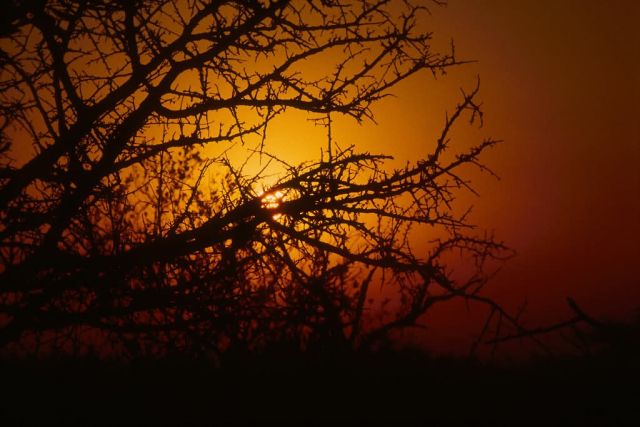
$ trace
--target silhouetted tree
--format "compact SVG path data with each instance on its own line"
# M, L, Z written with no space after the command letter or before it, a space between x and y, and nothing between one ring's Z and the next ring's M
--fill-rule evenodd
M12 0L3 19L0 47L0 132L1 345L9 352L38 351L86 352L93 347L123 355L214 354L230 348L253 349L280 341L299 347L371 347L395 330L417 325L421 316L435 304L458 297L489 305L495 318L517 326L518 321L480 293L488 278L484 261L508 255L508 249L488 236L474 236L465 213L457 214L451 206L457 191L471 186L459 173L463 165L482 167L478 156L498 141L489 139L469 148L452 144L450 132L462 117L481 120L475 89L465 94L447 119L430 155L394 170L384 165L388 157L330 145L319 160L291 166L268 148L267 129L272 120L290 110L302 110L328 127L338 114L360 121L371 118L370 105L390 93L395 84L421 72L441 73L460 62L450 53L434 52L430 34L418 30L426 6L422 2L375 0L246 0L218 1L196 0ZM260 188L264 172L250 174L223 155L209 158L201 149L208 144L231 145L253 137L263 139L258 154L284 170L278 181L264 192ZM432 227L435 236L429 252L416 254L410 243L411 228L420 225ZM453 278L446 259L452 251L461 251L474 262L468 279ZM322 77L310 77L307 63L329 68ZM213 191L204 188L214 178Z

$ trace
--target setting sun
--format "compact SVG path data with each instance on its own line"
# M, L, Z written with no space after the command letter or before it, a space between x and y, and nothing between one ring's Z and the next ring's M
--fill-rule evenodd
M0 415L51 413L78 420L124 407L174 422L187 412L196 420L288 413L296 419L345 411L384 420L402 413L418 419L510 414L518 420L534 412L584 414L619 388L616 380L631 378L640 356L639 286L640 195L640 62L639 1L497 0L347 0L5 0L0 21L0 373L8 397ZM639 400L633 395L604 409L615 412ZM74 397L57 392L68 379ZM40 386L49 371L52 387ZM514 365L532 359L536 365Z
M272 193L264 193L260 195L263 208L271 210L276 210L280 206L281 202L286 201L284 193L278 190ZM277 213L272 216L273 220L278 220L283 214Z

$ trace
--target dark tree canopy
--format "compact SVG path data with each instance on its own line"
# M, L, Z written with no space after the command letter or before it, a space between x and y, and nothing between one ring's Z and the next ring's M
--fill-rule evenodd
M441 74L460 63L452 52L434 52L430 32L421 32L428 9L437 2L369 0L120 0L12 0L0 33L0 266L0 345L10 352L85 352L94 347L100 352L127 355L216 354L230 348L253 349L279 341L303 348L323 346L371 347L395 330L418 325L421 316L436 304L458 297L488 305L494 320L518 323L481 292L489 276L484 262L510 253L502 244L472 230L465 213L456 213L451 205L458 191L472 190L460 171L467 166L483 168L478 156L498 141L489 139L475 144L455 144L450 131L460 120L481 120L475 89L465 94L447 117L430 155L394 170L384 164L390 157L328 143L322 157L300 165L288 165L269 149L268 126L277 117L298 109L328 128L333 117L344 116L360 121L372 119L371 105L392 92L394 85L419 73ZM251 138L262 140L258 154L284 171L274 185L262 192L263 172L249 173L223 156L206 156L207 145L231 146ZM418 226L432 227L434 239L428 252L418 252L411 246L411 229ZM462 251L473 267L465 279L454 277L446 259L452 251Z

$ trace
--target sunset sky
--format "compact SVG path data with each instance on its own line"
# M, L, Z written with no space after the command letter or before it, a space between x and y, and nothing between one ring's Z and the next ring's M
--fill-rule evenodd
M356 144L360 149L393 154L398 166L425 154L442 127L446 111L451 111L459 99L461 87L470 91L479 75L485 120L482 130L462 126L456 135L461 144L476 143L489 136L505 142L484 156L485 162L501 179L475 172L470 176L481 197L460 194L461 206L474 205L473 223L493 233L518 253L506 263L487 291L513 311L526 300L529 325L551 323L573 316L565 301L569 295L594 316L630 320L640 305L640 285L636 269L640 263L640 118L640 33L636 28L640 12L640 1L559 0L555 1L511 0L451 0L447 7L432 7L423 29L434 32L434 46L445 50L453 39L458 59L478 61L455 69L436 80L426 74L406 80L394 91L395 97L382 100L374 109L377 125L367 123L355 127L352 121L336 121L333 138L343 145ZM291 113L269 131L271 148L288 160L297 161L317 157L326 131L308 123L302 114ZM466 344L481 314L467 313L461 302L458 306L443 306L430 320L429 339L443 349L459 349Z
M474 173L470 176L481 196L460 195L463 206L474 205L473 223L493 233L517 252L504 266L487 291L513 311L526 300L528 325L552 323L572 316L565 299L570 295L593 316L630 320L640 305L640 287L637 271L640 260L640 118L640 34L636 27L640 12L640 1L615 1L451 0L446 8L432 7L432 17L425 22L425 29L434 31L434 45L446 48L453 38L459 59L478 61L458 68L435 80L427 74L404 81L395 91L395 97L383 100L374 109L378 126L366 122L361 128L339 120L333 133L337 142L376 152L392 153L399 165L424 154L440 130L447 110L451 111L459 99L459 88L471 89L479 75L485 120L482 130L462 127L456 135L463 144L476 143L489 135L505 142L484 156L485 163L502 178L498 181L489 175ZM467 313L462 304L444 306L429 319L428 341L446 351L462 349L480 318L480 313ZM294 114L270 131L270 144L291 161L315 157L321 149L308 141L324 141L324 129L316 129Z
M158 420L215 421L300 420L443 421L640 420L640 10L640 0L268 0L12 1L0 17L0 370L4 392L0 420Z
M493 231L517 252L491 284L490 293L514 307L528 299L528 317L533 324L571 316L564 299L571 295L592 315L629 320L640 307L640 286L637 269L640 264L640 92L640 33L637 29L640 1L562 0L558 1L450 0L448 7L434 10L432 21L437 40L453 37L459 57L479 61L419 90L417 84L407 83L379 118L381 127L393 127L399 122L411 127L410 134L416 137L424 122L419 115L438 109L429 98L430 92L441 103L459 86L468 87L476 74L480 76L485 125L481 133L505 140L503 144L483 158L501 178L499 182L489 176L474 178L481 197L472 201L475 207L475 224ZM463 329L445 328L452 346Z
M482 160L500 179L478 170L464 169L479 196L461 190L454 206L461 211L473 205L471 220L479 234L493 234L516 252L488 286L486 293L513 313L527 300L526 326L556 323L572 316L565 299L572 296L594 318L628 320L640 315L640 286L637 270L640 263L640 36L637 26L640 16L640 1L558 0L451 0L444 8L428 2L430 12L419 21L421 31L432 31L434 50L446 53L453 40L458 60L473 62L451 68L436 78L426 72L408 78L392 89L393 97L384 98L372 107L375 119L358 124L333 113L332 137L336 147L356 146L356 150L395 156L389 167L399 167L426 157L431 151L446 119L461 99L460 90L471 92L479 78L484 124L482 128L461 123L452 134L453 151L493 138L504 141L482 156ZM310 113L289 110L270 124L264 150L292 164L318 160L327 142L327 129L308 120ZM440 306L426 320L425 342L445 351L465 348L487 311L468 311L463 302ZM306 80L326 76L345 54L324 52L313 62L302 61L299 70ZM240 166L261 137L246 144L209 144L203 153L209 158L228 152L232 162ZM433 236L423 227L412 236L416 248L427 249ZM244 173L257 174L267 159L254 155ZM33 154L25 143L16 149L18 165ZM278 175L272 175L262 182L265 188L274 183ZM195 73L182 79L187 87L195 82ZM160 126L145 136L160 139ZM271 67L269 61L248 66Z

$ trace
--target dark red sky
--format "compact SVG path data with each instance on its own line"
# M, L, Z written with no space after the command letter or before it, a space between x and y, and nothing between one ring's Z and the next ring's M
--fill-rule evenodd
M637 272L640 262L640 39L637 25L640 14L640 3L636 1L454 1L442 15L451 22L451 32L458 41L460 54L475 56L480 62L476 67L482 79L488 129L506 141L489 161L504 180L491 184L479 205L481 219L506 237L519 254L505 271L504 280L525 282L516 286L550 296L572 294L602 314L640 306L640 284Z
M397 98L384 101L376 110L379 126L360 129L349 135L346 126L341 135L359 140L373 151L388 151L389 140L398 158L415 158L425 140L440 128L446 108L452 108L459 87L472 87L477 74L481 79L481 97L485 114L485 127L478 133L461 133L464 139L490 135L506 142L483 158L501 178L500 182L485 175L473 178L482 197L464 199L475 206L474 223L493 232L518 252L491 284L490 292L512 309L527 298L530 324L558 320L571 316L564 299L571 295L592 315L628 319L640 305L640 166L640 33L637 26L640 19L640 1L559 0L555 1L511 0L450 0L447 8L434 8L430 23L439 44L454 39L459 58L478 60L433 83L426 77L405 82L397 92ZM432 334L445 349L468 341L469 331L459 309L451 306L433 319Z
M633 309L640 309L640 166L640 32L637 27L640 16L640 1L523 1L493 0L489 1L451 0L448 9L435 12L442 31L454 37L460 54L480 61L472 70L481 76L487 131L506 142L488 157L487 161L503 179L499 182L482 181L482 197L477 203L477 222L492 229L519 253L507 264L492 286L498 294L529 297L531 318L550 319L565 312L564 297L571 295L595 316L627 317Z

